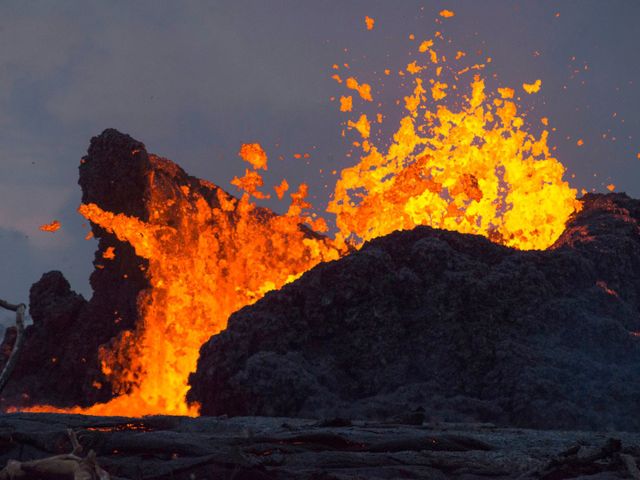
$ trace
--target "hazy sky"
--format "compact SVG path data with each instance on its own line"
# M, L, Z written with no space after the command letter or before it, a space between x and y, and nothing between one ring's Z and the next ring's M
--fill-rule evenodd
M348 61L357 77L374 82L384 67L406 65L415 46L407 37L429 38L439 28L457 48L493 58L488 75L497 74L498 84L516 86L541 78L543 90L526 104L558 129L549 139L560 159L574 176L572 186L602 191L607 183L640 198L640 60L639 0L512 1L502 0L434 1L263 0L193 1L56 1L2 0L0 6L0 276L0 297L14 302L27 301L29 286L47 270L61 269L76 290L90 297L88 282L95 242L83 240L87 230L76 211L80 197L77 167L91 137L112 126L144 142L150 151L173 159L191 174L213 181L235 193L228 181L244 169L236 154L242 142L260 142L270 156L270 177L273 183L284 176L292 183L307 181L318 206L325 204L332 187L331 176L324 178L318 172L349 166L348 141L339 136L343 117L329 98L344 93L330 77L332 64ZM54 234L39 232L38 226L58 218L64 227ZM443 7L455 11L456 16L438 25L433 21ZM364 15L376 18L374 31L365 30ZM312 153L309 161L292 158L295 151ZM380 96L391 99L396 92L384 91Z

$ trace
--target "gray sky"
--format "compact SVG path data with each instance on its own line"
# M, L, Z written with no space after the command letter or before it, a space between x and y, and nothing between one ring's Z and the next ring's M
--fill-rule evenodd
M543 90L525 105L558 129L549 139L570 173L574 173L573 187L602 190L607 183L640 198L640 67L640 2L636 0L513 1L501 0L434 1L257 0L199 1L55 1L4 0L0 5L0 289L0 296L14 302L27 301L29 286L47 270L61 269L76 290L90 297L88 282L95 242L84 240L86 225L76 211L80 197L76 169L91 137L108 127L117 128L144 142L150 151L173 159L191 174L213 181L234 193L228 182L245 168L236 155L241 143L259 141L269 155L271 184L286 176L290 184L307 180L318 207L325 205L334 184L317 173L350 165L347 141L340 136L342 116L328 98L344 92L330 77L332 64L348 61L357 76L374 84L381 69L410 62L408 34L429 38L437 28L454 41L455 49L481 51L494 60L487 74L497 73L499 85L516 86L541 77ZM38 225L58 218L64 227L54 234L38 232ZM433 22L442 7L456 11L456 16L439 27ZM374 31L367 32L363 21L365 14L377 19ZM293 152L310 152L310 160L294 160ZM576 147L577 138L584 138L584 147ZM394 91L379 94L390 99Z

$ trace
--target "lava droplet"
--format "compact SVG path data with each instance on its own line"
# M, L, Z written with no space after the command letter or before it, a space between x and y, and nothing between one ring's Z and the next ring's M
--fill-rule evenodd
M372 30L374 27L375 21L376 20L368 16L365 17L365 22L367 30Z
M55 220L47 224L42 225L38 228L42 231L47 232L54 232L58 231L61 227L61 223L57 220Z
M539 78L538 80L531 84L523 83L522 86L526 93L530 94L535 93L536 93L540 90L542 82Z

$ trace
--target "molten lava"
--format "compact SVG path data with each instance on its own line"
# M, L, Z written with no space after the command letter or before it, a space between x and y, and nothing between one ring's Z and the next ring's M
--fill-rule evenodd
M40 226L39 229L44 232L54 232L58 231L61 227L61 223L57 220L55 220L51 222Z
M334 241L313 231L328 231L324 219L309 216L305 184L290 195L291 205L284 216L256 206L253 199L268 199L259 170L267 170L267 155L259 144L243 144L239 154L249 165L244 176L231 182L245 193L238 200L216 188L213 202L198 191L183 186L170 205L154 192L167 186L152 178L148 201L153 213L148 221L109 212L94 204L81 205L80 214L130 244L139 256L149 260L147 275L152 287L138 298L139 320L136 331L127 331L100 352L104 374L109 378L118 397L106 404L72 411L102 415L198 414L198 405L187 405L188 375L195 369L201 344L226 327L228 315L291 281L320 262L339 258L368 239L421 225L483 235L507 246L523 249L547 249L562 232L568 216L580 207L575 191L562 178L565 169L549 152L546 129L537 137L528 132L514 100L514 89L504 88L489 94L479 73L465 81L462 74L483 69L483 64L458 69L448 66L449 78L444 79L445 58L436 51L435 43L443 37L438 35L432 40L425 40L417 49L418 58L399 74L411 79L412 91L402 99L405 112L390 142L375 136L378 131L366 113L357 112L345 125L359 134L360 162L342 171L327 211L336 215L337 234ZM360 103L368 108L374 106L371 86L349 75L344 82L337 73L333 77L351 94L340 97L340 110L348 114ZM170 162L153 156L149 159L160 169L171 170ZM285 180L274 190L281 199L290 185ZM540 81L522 86L529 93L535 93L542 86ZM57 410L50 407L37 407L33 410ZM453 12L443 11L440 16L451 17ZM384 115L376 113L377 125ZM456 61L467 55L459 51Z
M80 206L80 213L89 220L113 233L122 241L130 242L139 256L149 260L148 275L152 288L138 299L141 320L134 332L125 332L114 345L101 351L103 370L120 396L108 404L77 410L84 413L140 415L161 413L196 415L197 406L187 406L185 400L189 373L195 370L200 346L212 335L225 328L228 316L235 311L254 302L266 293L291 281L319 262L338 258L340 253L329 240L312 233L304 225L304 195L299 192L291 194L294 200L288 214L280 217L250 202L250 196L258 194L257 188L262 182L255 168L266 168L267 157L258 145L245 146L241 150L242 157L252 165L240 183L247 191L239 200L217 190L218 207L212 208L200 193L184 190L180 201L173 205L167 205L159 199L149 198L154 210L153 219L146 223L134 218L105 211L93 204ZM168 226L170 218L179 221L175 226ZM152 162L163 162L158 157L151 157Z
M446 59L434 50L434 45L441 37L421 42L418 50L423 56L407 65L406 72L412 77L413 91L403 98L405 113L389 145L385 149L386 138L373 139L372 123L364 113L345 124L359 133L362 141L353 143L362 150L361 162L343 170L328 208L337 217L338 241L359 244L363 241L419 225L483 235L497 242L520 249L546 249L559 237L570 214L582 206L576 199L577 191L562 179L565 169L550 153L547 143L548 131L544 129L538 138L528 132L514 100L514 89L498 88L497 94L487 94L484 80L477 74L472 78L467 94L460 94L451 102L449 91L459 92L464 85L460 78L461 72L483 69L482 65L452 70L451 78L456 84L444 82L442 69ZM522 84L526 93L536 93L542 82L538 80L533 84Z

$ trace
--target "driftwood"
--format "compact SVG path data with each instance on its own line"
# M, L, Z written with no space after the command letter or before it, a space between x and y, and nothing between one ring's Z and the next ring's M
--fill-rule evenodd
M14 305L0 299L0 307L12 311L16 312L16 322L17 336L11 353L0 375L0 392L2 392L14 369L23 346L24 342L24 319L26 307L24 304L20 304Z
M640 471L638 468L636 461L633 456L629 454L621 453L619 456L621 461L625 466L630 477L635 480L640 480Z
M637 454L638 448L625 451L622 442L618 439L610 438L600 447L587 446L579 443L572 446L552 459L540 469L534 469L519 478L535 478L545 480L555 480L600 474L606 472L615 472L626 478L640 479L640 472L637 466L636 458L630 452Z
M72 445L72 452L68 454L58 455L42 459L23 462L10 460L4 469L0 471L0 480L40 479L45 480L110 480L110 475L97 464L95 451L90 450L85 458L80 456L83 449L77 439L75 432L69 428L67 432Z
M559 479L590 471L605 473L608 479L633 477L640 455L640 433L617 433L618 442L607 441L607 436L593 432L564 432L503 429L481 424L434 424L410 425L356 421L328 422L289 418L245 417L232 418L216 417L156 417L132 418L20 413L0 416L0 467L12 459L19 459L23 466L34 460L47 467L53 459L79 465L100 466L115 480L187 480L191 479L342 480L394 478L419 479L475 478L500 479L521 477ZM83 459L75 451L68 455L69 435L66 428L72 428L84 448L96 451ZM100 479L94 471L93 477L76 477L80 479ZM52 478L43 475L13 478ZM0 480L13 479L1 474Z

